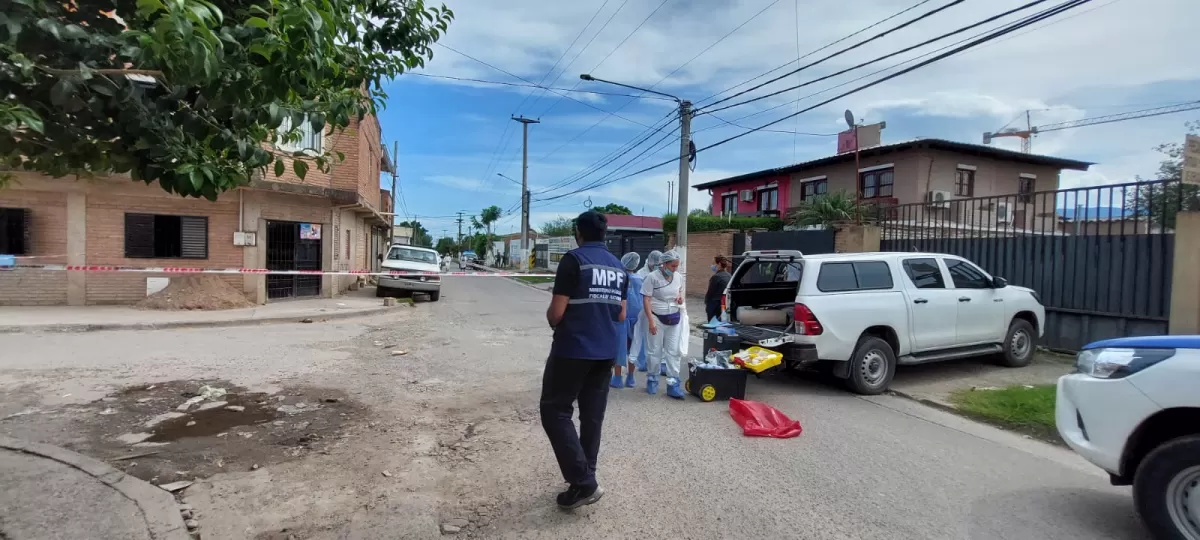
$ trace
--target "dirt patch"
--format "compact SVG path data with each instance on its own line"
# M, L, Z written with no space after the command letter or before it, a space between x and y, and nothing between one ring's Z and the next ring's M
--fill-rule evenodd
M155 310L220 310L252 307L255 305L247 299L244 294L216 275L195 275L183 277L172 278L166 288L147 297L134 306L140 309Z
M312 453L325 453L344 442L349 433L367 414L366 408L350 400L341 391L309 387L288 388L275 394L248 391L221 381L172 381L127 388L90 404L88 413L79 418L86 442L76 450L106 461L132 475L156 484L207 477L219 472L255 469L303 457Z

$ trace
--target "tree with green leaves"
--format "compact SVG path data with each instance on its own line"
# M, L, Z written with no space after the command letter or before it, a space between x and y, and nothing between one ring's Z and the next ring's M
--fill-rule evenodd
M421 67L432 54L431 45L444 34L454 14L445 7L427 8L423 0L85 0L70 2L43 0L9 0L0 14L0 133L0 166L54 176L122 174L182 196L216 199L220 193L248 184L253 174L268 167L281 177L291 156L293 172L303 180L312 165L323 171L345 156L328 151L283 156L262 143L275 139L298 142L306 122L317 132L347 128L353 119L373 114L386 97L382 84L410 69Z
M426 228L417 220L399 222L400 227L408 227L413 229L413 235L411 241L413 245L423 247L433 247L433 240L432 236Z
M610 203L604 206L592 208L594 210L603 214L632 215L632 211L627 207L614 203Z
M486 229L488 235L491 236L493 232L493 225L499 220L502 215L502 211L500 207L493 205L481 210L479 221Z
M797 211L790 216L793 225L806 226L831 226L836 224L852 222L861 216L866 217L871 215L868 205L860 204L853 194L843 191L837 191L815 196L801 202Z
M454 238L442 237L437 240L435 248L442 255L454 254L458 253L456 244Z
M1183 137L1177 142L1160 144L1154 149L1167 157L1160 164L1154 179L1150 180L1136 177L1138 183L1155 181L1163 181L1124 188L1124 206L1126 211L1139 219L1148 219L1154 226L1172 230L1175 226L1176 214L1180 211L1200 211L1200 186L1182 184L1183 152ZM1185 123L1187 133L1196 134L1200 131L1200 120Z
M544 223L541 228L541 234L546 236L553 237L574 236L574 219L565 217L559 217L550 220Z

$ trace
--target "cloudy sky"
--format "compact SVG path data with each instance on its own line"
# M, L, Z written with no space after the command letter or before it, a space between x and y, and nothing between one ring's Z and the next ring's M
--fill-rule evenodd
M901 16L795 63L800 57L914 5L918 0L858 0L855 4L830 0L585 0L574 3L537 0L445 0L457 17L422 74L526 85L528 80L554 90L405 75L388 85L387 109L380 114L386 143L398 142L403 213L417 216L436 237L455 230L451 215L460 210L473 214L492 203L512 212L500 220L499 233L518 229L519 185L497 175L521 179L521 125L509 119L514 114L542 120L529 129L529 176L533 197L532 224L582 211L586 204L622 203L637 213L660 215L666 210L668 182L678 178L675 163L627 178L623 176L677 156L677 123L653 132L672 114L673 101L629 97L640 92L579 80L579 73L662 91L705 105L750 85L709 97L792 62L761 82L946 4L955 5L897 32L719 106L816 79L1020 6L1029 0L930 0ZM1024 125L1024 111L1030 110L1033 126L1099 116L1200 99L1200 72L1193 24L1200 19L1200 3L1193 0L1093 0L1066 13L810 111L699 154L691 184L833 154L847 107L865 122L887 121L884 143L925 136L979 143L982 132ZM1200 110L1184 113L1049 133L1033 140L1033 152L1097 162L1088 173L1064 173L1062 187L1124 182L1153 173L1160 158L1153 146L1182 139L1184 122L1200 118ZM930 51L1058 3L1052 0L997 22L868 67L753 103L697 117L691 129L700 148L808 107L925 59ZM599 170L606 157L641 139L645 143ZM848 81L911 59L916 60L856 82ZM603 180L620 180L546 201ZM1001 139L1000 146L1018 148L1017 139ZM693 200L704 205L707 196L692 190ZM566 92L567 88L625 95Z

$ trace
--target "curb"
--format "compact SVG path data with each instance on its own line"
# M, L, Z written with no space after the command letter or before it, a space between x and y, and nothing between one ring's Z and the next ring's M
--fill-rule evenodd
M0 334L29 333L80 333L117 330L155 330L193 328L211 328L232 327L291 322L295 323L304 318L331 320L342 319L378 314L394 309L394 307L380 307L344 313L331 313L316 315L293 315L250 319L203 321L183 321L159 323L120 323L74 324L18 325L0 326Z
M888 389L886 393L899 397L910 400L914 402L954 414L961 417L968 418L956 408L949 404L926 398L916 397L908 393L892 389Z
M0 435L0 449L28 454L52 460L79 470L95 478L133 502L142 512L148 531L154 540L186 540L190 538L173 496L160 488L128 475L102 462L56 446L19 440Z

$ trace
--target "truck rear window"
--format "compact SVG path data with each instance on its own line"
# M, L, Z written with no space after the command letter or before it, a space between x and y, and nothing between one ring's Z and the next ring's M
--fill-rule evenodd
M890 270L887 263L882 261L865 261L863 262L827 262L822 264L818 273L817 288L823 292L838 292L860 290L868 290L889 289L893 288L893 282Z
M775 261L762 260L764 261L752 261L744 265L740 270L734 280L734 285L750 285L776 283L794 283L799 281L803 267L801 262Z

